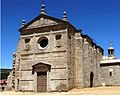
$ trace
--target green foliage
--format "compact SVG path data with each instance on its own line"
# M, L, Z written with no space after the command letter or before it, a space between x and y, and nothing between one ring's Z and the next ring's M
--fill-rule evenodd
M0 79L7 79L7 77L12 69L0 69Z

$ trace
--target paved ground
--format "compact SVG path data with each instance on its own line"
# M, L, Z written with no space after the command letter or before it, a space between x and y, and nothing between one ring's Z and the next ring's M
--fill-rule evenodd
M20 95L18 96L25 95L23 96L30 95L28 96L32 95L30 96L37 95L42 96L40 95L45 96L51 96L49 95L55 96L59 96L64 95L62 96L66 96L70 95L68 96L73 95L71 96L76 95L120 95L120 87L94 87L96 88L91 88L77 89L76 88L71 90L68 92L62 92L60 93L56 92L52 93L54 92L50 93L43 93L29 92L23 92L25 93L21 92L8 91L4 91L0 93L2 96L9 96L12 95L10 96L16 95Z

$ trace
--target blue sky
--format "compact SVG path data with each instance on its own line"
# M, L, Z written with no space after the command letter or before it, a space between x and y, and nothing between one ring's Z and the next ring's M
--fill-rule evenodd
M44 0L45 2L47 15L62 19L62 15L64 10L66 10L68 15L68 20L78 29L82 29L84 34L88 34L91 37L104 49L105 53L106 56L109 43L111 41L114 48L115 48L115 52L116 56L120 58L120 0ZM16 50L18 41L20 36L20 34L18 30L20 28L22 19L25 19L27 23L28 22L40 14L40 12L42 0L2 0L2 16L2 22L1 44L2 42L1 46L2 50L1 49L2 55L1 54L2 59L1 66L3 68L12 68L12 55L15 50Z

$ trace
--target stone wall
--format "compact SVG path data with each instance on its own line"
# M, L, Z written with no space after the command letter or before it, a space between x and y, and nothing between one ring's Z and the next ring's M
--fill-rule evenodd
M48 89L52 91L58 90L62 90L60 89L61 87L63 91L64 90L68 90L68 74L69 74L67 70L68 70L68 65L67 48L67 31L65 28L64 30L54 31L47 32L41 33L36 34L28 35L21 36L21 43L20 47L21 53L20 70L20 73L19 90L34 90L34 86L32 84L36 81L32 78L34 77L32 73L32 66L40 62L41 62L52 65L51 66L51 70L48 77L49 80L48 80L50 84L46 84L48 85ZM47 37L48 39L48 44L46 48L44 49L40 49L39 46L40 46L37 42L40 37ZM25 50L26 46L25 41L25 39L30 39L29 44L30 45L30 49L29 50ZM62 35L60 41L59 40L60 45L57 47L56 43L58 42L55 37L57 36L55 35L59 35L60 34ZM29 88L28 88L29 86L33 86ZM65 88L63 90L62 86L63 87ZM27 77L27 81L26 79ZM28 87L27 85L28 83Z
M120 66L118 65L115 65L111 66L101 66L100 69L100 85L113 86L120 85ZM112 75L110 77L110 71Z
M92 86L96 86L100 85L98 83L98 74L99 66L102 55L102 50L101 52L99 48L97 48L93 47L97 45L93 45L89 42L88 42L87 38L81 36L81 33L77 32L76 35L76 44L75 42L76 46L75 44L76 50L75 48L76 53L75 51L76 55L75 54L76 58L75 61L76 59L76 87L80 87L81 88L86 87L90 87L91 78L92 80L93 78L93 82ZM91 74L93 75L92 79L91 77L90 73Z

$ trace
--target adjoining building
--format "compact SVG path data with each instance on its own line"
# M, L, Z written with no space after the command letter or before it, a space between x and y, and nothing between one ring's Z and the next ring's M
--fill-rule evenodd
M115 55L114 47L113 49L111 42L108 49L108 56L103 56L103 57L100 63L100 83L101 85L112 86L116 86L120 85L120 59L118 59Z
M12 69L8 69L2 68L0 70L0 91L4 90L7 84L7 78L11 70Z
M74 26L67 21L67 14L65 11L63 14L63 18L62 20L57 18L46 15L45 5L43 3L42 5L41 12L39 16L36 17L28 23L25 23L25 20L23 20L22 25L23 26L19 29L20 33L20 37L17 49L13 56L14 57L13 64L13 69L9 78L13 77L12 78L13 83L10 84L15 88L16 91L24 90L27 91L41 92L52 91L67 91L73 88L79 88L90 87L99 86L100 84L99 78L100 78L99 74L100 68L100 61L103 55L103 49L98 45L87 35L82 34L81 30L77 30Z

